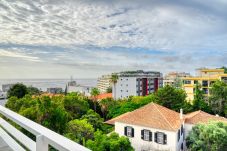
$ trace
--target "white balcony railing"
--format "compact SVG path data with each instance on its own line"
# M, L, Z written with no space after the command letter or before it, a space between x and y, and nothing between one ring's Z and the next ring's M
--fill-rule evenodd
M20 115L2 106L0 106L0 114L16 123L22 127L36 136L36 141L34 141L21 132L11 125L6 121L0 117L0 138L2 138L7 145L13 150L18 151L24 151L28 150L35 151L48 151L49 145L60 151L88 151L90 150L68 139L63 136L56 133Z

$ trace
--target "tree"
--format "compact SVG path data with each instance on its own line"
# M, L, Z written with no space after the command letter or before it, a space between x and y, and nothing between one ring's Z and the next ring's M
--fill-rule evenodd
M210 95L211 95L209 99L212 109L215 114L224 115L227 117L227 84L225 82L221 81L217 80L219 81L216 81L216 82L212 84L212 86L210 90Z
M205 101L204 92L205 91L201 90L201 85L198 85L198 83L195 87L194 92L195 90L195 93L193 103L193 109L196 110L202 110L208 113L212 113L211 108Z
M178 111L181 109L185 102L186 98L186 94L184 90L175 88L171 86L167 85L162 88L161 88L157 91L155 95L155 100L156 98L157 103L166 107L173 110Z
M112 87L108 87L106 91L108 93L112 93Z
M27 87L28 94L33 95L40 95L41 93L41 91L37 88L32 86L28 86L30 87Z
M87 120L87 122L91 124L94 128L95 130L99 129L102 130L103 123L104 121L100 116L100 115L95 112L94 111L90 109L91 110L88 110L86 114L81 117L81 119L83 119Z
M97 97L100 93L99 89L97 88L92 88L91 93L92 98L94 105L94 109L96 113L97 111L96 107L97 105Z
M84 119L82 120L80 120L76 119L71 121L67 124L66 133L65 131L65 136L76 142L81 143L79 144L85 145L86 141L89 139L93 139L94 131L94 130L93 126Z
M14 96L18 98L23 98L27 93L28 95L28 90L26 86L25 85L21 83L16 83L18 84L13 85L9 90L7 93L8 98L13 97Z
M227 73L227 67L223 66L223 67L220 68L223 69L224 69L224 73Z
M43 96L43 97L37 99L37 108L38 114L37 112L37 117L36 121L42 125L56 132L61 134L64 132L68 118L68 114L64 108L63 99L62 97L53 97L51 98L47 96Z
M208 124L199 124L193 127L186 140L188 149L191 151L222 151L226 150L227 146L227 125L226 123L218 122L211 122Z
M96 131L94 136L94 140L88 140L86 144L86 147L90 148L93 151L133 151L133 147L132 149L130 142L128 138L123 136L121 137L116 133L112 133L108 136L104 134L100 131Z
M111 76L111 83L113 84L114 88L114 99L116 99L116 84L118 79L118 75L115 73L114 72Z
M106 120L107 119L107 115L109 111L110 108L117 104L117 101L116 101L111 98L105 98L107 99L102 99L99 103L99 104L101 107L102 114L104 119Z
M70 93L65 96L63 100L64 100L64 107L68 113L71 120L76 118L80 118L82 115L86 114L86 113L89 109L89 105L87 101L87 98L86 98L82 95L78 93L73 92L75 93Z

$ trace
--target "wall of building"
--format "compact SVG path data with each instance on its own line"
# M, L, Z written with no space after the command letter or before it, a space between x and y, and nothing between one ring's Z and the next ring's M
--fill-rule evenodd
M134 77L119 77L119 78L116 84L115 83L116 89L116 94L115 92L114 85L113 86L112 91L113 89L113 94L115 93L116 96L115 100L116 99L128 98L130 96L134 96L138 95L136 93L136 78Z
M111 75L103 75L102 77L98 78L97 87L99 89L101 93L106 93L106 90L110 87L112 86L111 79Z
M130 141L135 151L147 150L151 149L150 150L154 149L162 151L180 151L181 144L183 143L183 135L181 135L179 142L177 139L177 132L179 131L173 132L175 131L169 131L157 129L140 126L127 124L118 122L116 122L115 125L115 132L119 134L120 136L124 136L124 127L129 126L133 127L134 129L134 137L129 138ZM164 144L159 144L154 141L154 133L156 132L162 132L166 134L167 136L167 144L163 145ZM142 139L141 138L141 130L142 130L145 129L152 131L152 141L145 141Z

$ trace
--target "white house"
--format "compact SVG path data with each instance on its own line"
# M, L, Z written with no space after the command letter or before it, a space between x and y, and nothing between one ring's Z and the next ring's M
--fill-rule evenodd
M227 121L227 120L221 117L217 117L201 111L197 111L183 116L183 112L179 113L154 103L151 103L147 105L131 112L126 113L108 121L105 123L115 125L115 132L121 136L125 136L129 137L129 139L133 147L136 151L153 151L151 150L160 151L179 151L186 150L185 141L186 136L193 126L194 125L200 122L207 122L210 120L223 120Z

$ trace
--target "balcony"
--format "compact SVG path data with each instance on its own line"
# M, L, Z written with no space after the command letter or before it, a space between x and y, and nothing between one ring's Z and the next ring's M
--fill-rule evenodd
M21 132L5 120L4 119L0 117L0 151L24 151L28 150L35 151L48 151L50 146L60 151L90 151L90 150L68 139L63 136L56 133L20 115L2 106L0 106L0 115L5 117L10 120L14 122L25 129L36 136L36 141L33 140Z

